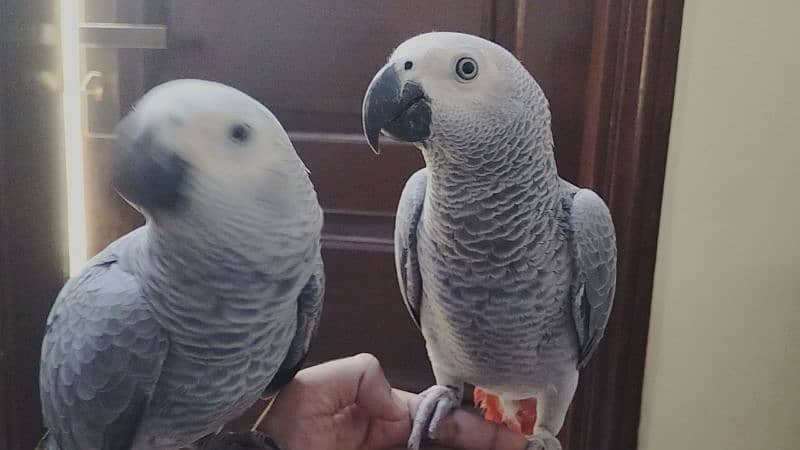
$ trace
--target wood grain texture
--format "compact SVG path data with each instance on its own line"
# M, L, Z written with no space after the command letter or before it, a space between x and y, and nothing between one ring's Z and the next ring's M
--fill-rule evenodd
M604 341L589 367L584 371L566 428L565 446L572 449L632 449L636 448L659 219L676 72L683 0L656 0L645 2L622 0L608 0L596 3L589 82L587 86L586 116L591 119L585 124L577 174L577 182L595 188L608 202L615 221L619 251L619 273L616 300Z
M399 3L377 3L366 0L302 0L291 2L252 0L237 1L235 7L223 2L206 3L199 9L193 0L172 0L166 22L170 29L170 50L159 54L164 58L154 82L188 76L224 81L242 89L266 103L290 131L298 130L361 133L361 98L376 68L384 63L390 50L409 36L434 29L456 29L485 36L490 26L490 3L485 0L416 0Z

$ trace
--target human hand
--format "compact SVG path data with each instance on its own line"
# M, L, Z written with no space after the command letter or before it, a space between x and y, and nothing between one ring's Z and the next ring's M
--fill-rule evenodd
M281 390L260 428L270 436L285 450L379 450L405 447L411 430L412 419L420 400L418 395L390 388L376 357L366 354L329 362L300 371L293 381ZM527 443L522 436L465 411L456 410L444 420L438 432L436 445L463 450L524 450Z

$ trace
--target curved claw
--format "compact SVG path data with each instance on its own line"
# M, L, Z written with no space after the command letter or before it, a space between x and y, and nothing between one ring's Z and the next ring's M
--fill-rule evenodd
M562 447L557 438L547 431L537 431L531 439L526 448L526 450L562 450Z
M458 393L454 388L440 385L436 385L430 387L421 394L422 400L415 415L411 434L408 441L408 448L412 450L419 450L423 436L423 431L428 424L428 437L434 440L439 426L444 418L450 412L458 406L460 402Z

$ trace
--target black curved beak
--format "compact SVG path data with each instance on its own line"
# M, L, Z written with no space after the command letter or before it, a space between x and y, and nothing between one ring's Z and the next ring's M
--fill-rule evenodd
M117 192L129 202L151 213L175 209L183 199L182 189L186 176L187 164L171 150L158 143L150 129L138 130L134 119L129 115L118 124L115 130L117 138L113 156L112 183Z
M406 82L402 87L394 64L387 64L374 78L367 89L363 104L362 116L364 132L370 146L376 154L380 153L379 142L382 130L392 137L407 142L417 142L427 139L430 135L431 111L430 104L422 87L414 82Z

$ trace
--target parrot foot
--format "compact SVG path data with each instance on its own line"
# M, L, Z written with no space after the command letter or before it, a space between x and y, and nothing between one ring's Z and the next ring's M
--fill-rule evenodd
M558 439L549 432L545 430L538 430L531 438L525 450L562 450L562 447Z
M205 437L196 443L193 450L280 450L280 447L270 438L262 433L255 431L248 431L246 432L234 432L214 434Z
M460 403L459 394L456 388L440 385L434 385L424 391L420 395L422 399L414 418L412 431L408 441L408 448L412 450L418 450L421 444L425 427L428 423L428 437L434 440L439 426L446 415L459 406Z

